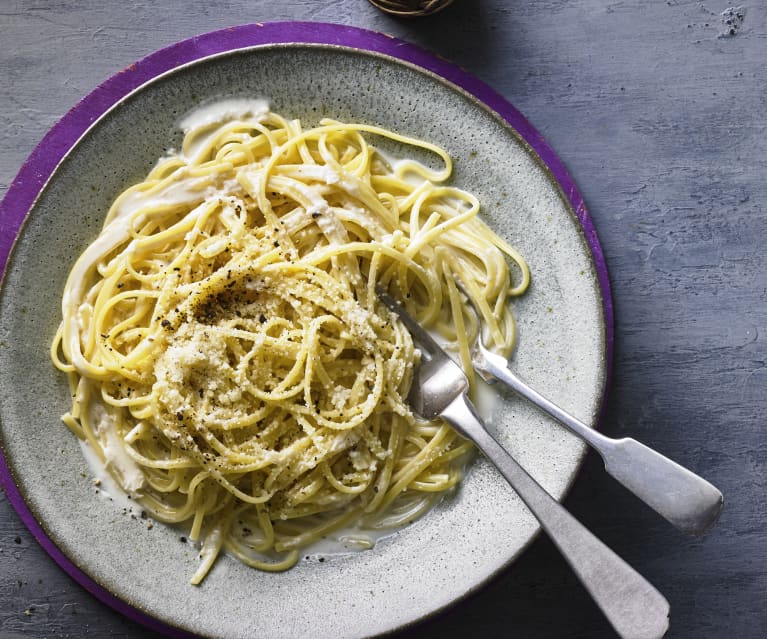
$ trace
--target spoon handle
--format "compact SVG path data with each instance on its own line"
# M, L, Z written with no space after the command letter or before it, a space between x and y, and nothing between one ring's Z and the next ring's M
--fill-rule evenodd
M589 593L622 639L660 639L668 629L669 604L663 596L638 573L588 530L538 484L505 450L486 429L467 397L463 394L455 398L441 414L448 423L475 443L490 461L494 464L541 524Z
M541 395L525 383L507 367L505 358L480 347L480 357L476 363L478 370L503 383L553 417L599 452L605 463L606 471L629 490L680 530L693 535L703 535L717 520L723 507L723 497L721 492L709 482L673 461L634 439L612 439L592 429Z

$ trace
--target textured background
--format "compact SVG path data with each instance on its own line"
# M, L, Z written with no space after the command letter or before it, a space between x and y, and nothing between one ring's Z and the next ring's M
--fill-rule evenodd
M196 34L244 22L302 19L343 23L392 33L436 51L485 80L526 114L568 166L586 199L607 256L616 307L616 350L613 382L603 428L610 436L632 435L706 476L724 491L727 505L718 526L702 540L683 537L606 476L596 455L591 454L566 503L570 510L657 586L672 604L670 638L762 638L767 624L764 599L767 588L767 436L762 422L766 407L767 213L767 19L761 2L745 6L743 23L733 28L722 18L728 2L617 0L459 0L444 13L423 21L405 22L385 17L363 0L210 1L206 2L0 1L0 198L34 145L60 116L104 79L151 51ZM541 537L509 571L474 597L405 637L511 636L535 639L610 637L610 629L547 539ZM37 545L0 492L0 637L146 637L145 629L113 613L70 580Z

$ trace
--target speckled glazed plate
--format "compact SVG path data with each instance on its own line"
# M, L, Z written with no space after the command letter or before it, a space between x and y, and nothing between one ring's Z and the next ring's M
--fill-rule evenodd
M144 176L156 159L179 143L178 117L202 102L221 97L267 97L275 111L313 125L323 116L373 123L440 144L456 159L454 183L479 195L487 221L527 257L534 277L530 291L516 305L521 340L512 365L535 387L587 422L596 422L608 378L612 339L612 318L606 271L599 244L578 192L561 162L521 114L490 88L453 65L414 46L381 34L341 26L310 23L274 23L242 26L193 38L154 54L109 79L69 112L44 138L9 189L0 209L0 265L5 265L0 304L0 478L12 504L40 543L71 576L96 596L132 618L173 635L282 638L375 636L411 625L472 592L515 559L537 533L537 523L492 467L480 458L473 462L461 487L425 517L364 552L303 560L290 571L275 575L252 570L225 556L199 588L188 585L197 561L194 550L179 541L179 531L132 519L113 503L96 494L77 441L59 419L70 403L66 381L50 364L47 348L60 318L60 293L75 258L94 237L115 194ZM508 396L493 413L493 424L500 440L554 496L561 498L574 477L585 450L581 444L522 401Z

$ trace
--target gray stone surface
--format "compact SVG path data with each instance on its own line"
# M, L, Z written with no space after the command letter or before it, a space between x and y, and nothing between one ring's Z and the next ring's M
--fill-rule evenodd
M421 22L398 21L382 15L363 0L184 2L0 1L0 197L35 144L63 113L102 80L153 50L198 33L244 22L296 19L338 22L389 32L439 52L487 81L525 113L567 164L583 192L607 255L617 312L615 368L603 429L613 436L632 435L705 475L725 492L726 508L719 525L702 540L682 537L608 478L592 454L566 503L576 515L663 591L672 605L670 638L760 638L767 624L764 595L767 590L767 436L762 421L765 410L767 273L764 247L767 191L767 22L762 4L747 5L741 21L727 2L608 0L542 0L534 2L459 0L442 14ZM610 630L547 539L540 538L509 571L475 597L405 636L421 637L510 636L551 639L610 637ZM149 633L99 603L62 573L30 536L0 492L0 637L146 637Z

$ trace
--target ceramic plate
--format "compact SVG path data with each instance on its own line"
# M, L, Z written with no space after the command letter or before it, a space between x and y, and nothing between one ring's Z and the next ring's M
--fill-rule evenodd
M94 594L127 615L170 634L227 637L369 637L408 626L466 596L515 559L537 533L537 523L492 467L480 458L471 464L463 484L425 517L364 552L303 560L290 571L275 575L252 570L225 556L198 588L188 584L197 563L195 550L179 541L179 530L134 519L95 491L77 441L59 419L70 405L66 380L49 362L48 347L60 317L60 294L73 260L96 235L111 201L124 188L142 178L160 155L180 143L179 117L202 102L223 97L266 97L276 112L314 125L322 116L372 123L443 145L455 159L454 183L479 195L487 222L526 256L534 278L529 292L515 304L521 338L512 364L533 386L588 423L595 423L604 394L610 358L612 318L603 256L581 198L561 162L526 120L499 95L460 69L414 46L380 34L334 25L288 23L241 26L182 42L138 62L97 88L56 125L25 164L2 203L0 264L6 263L0 301L0 441L4 460L0 473L10 500L34 535L63 568ZM557 498L563 497L585 452L582 445L524 402L509 396L493 412L493 426L501 442Z

